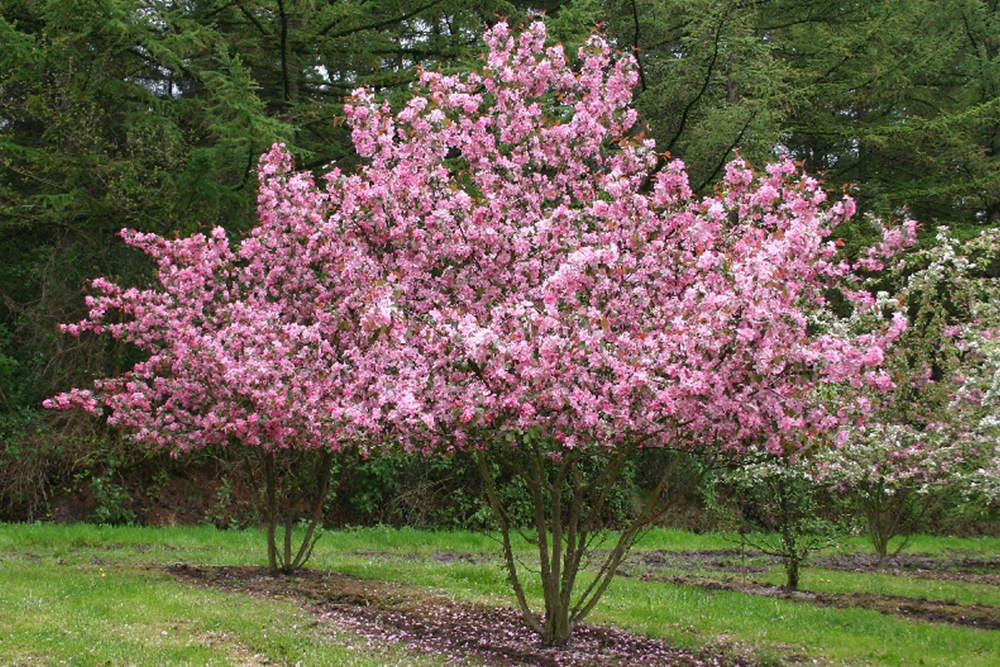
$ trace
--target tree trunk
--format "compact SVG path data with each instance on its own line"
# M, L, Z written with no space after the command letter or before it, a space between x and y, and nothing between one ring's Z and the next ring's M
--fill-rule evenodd
M276 529L278 520L277 501L277 487L273 453L265 451L262 456L265 470L265 518L267 522L267 545L268 567L272 574L278 573L279 569L276 545Z
M309 494L300 488L295 479L308 460L306 456L294 456L295 460L286 463L284 470L280 470L273 452L263 453L265 476L265 517L267 524L267 544L268 566L272 574L291 574L307 562L319 537L316 530L322 519L322 510L328 493L331 474L332 453L324 450L319 457L314 469L315 485L312 498L308 498ZM305 533L296 550L294 547L294 533L296 525L296 517L293 506L299 498L311 501ZM277 534L279 522L282 527L282 543L279 549Z
M788 496L789 490L780 482L776 491L778 495L782 537L782 555L786 572L786 590L793 591L798 590L799 580L799 570L801 561L799 540L793 523L796 519L791 500Z
M791 591L797 591L799 586L799 575L800 559L796 557L787 557L785 561L786 577L786 590Z
M537 572L541 583L545 614L541 616L532 611L523 586L510 536L516 530L506 509L500 502L495 480L483 451L477 451L478 467L489 504L500 529L505 565L518 605L527 624L540 635L543 643L550 646L563 646L570 640L574 626L585 618L603 595L641 530L655 521L679 494L664 498L667 484L681 459L680 453L673 459L637 516L621 532L591 580L580 591L576 584L595 534L601 530L601 519L611 491L620 481L625 464L636 448L628 447L612 452L591 480L584 482L580 468L582 453L562 452L562 461L552 462L537 444L522 445L523 451L505 451L506 445L498 445L499 461L526 483L532 507L532 519L525 538L537 546L538 558ZM515 460L518 456L527 457L526 461Z

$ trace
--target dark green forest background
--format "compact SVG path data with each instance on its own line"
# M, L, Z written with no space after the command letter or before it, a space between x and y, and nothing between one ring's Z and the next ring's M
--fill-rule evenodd
M222 225L236 237L255 222L256 157L274 141L286 141L303 167L318 170L333 161L348 167L353 159L348 133L338 120L343 99L357 85L370 85L393 100L403 98L418 66L458 71L476 62L481 27L503 16L516 23L545 12L552 36L573 45L599 25L623 51L634 51L641 67L636 105L658 145L689 164L693 187L709 193L734 151L758 165L787 150L834 190L850 190L864 213L893 218L906 212L922 222L924 239L940 224L969 236L983 226L1000 224L1000 0L537 0L0 0L0 519L87 519L112 522L208 522L231 526L253 521L254 472L227 451L206 451L179 461L141 449L87 416L42 411L42 398L130 366L132 352L103 339L62 337L55 325L83 317L83 284L96 275L141 285L153 268L115 235L123 226L174 236ZM466 525L486 521L487 511L474 499L475 475L467 462L381 457L363 460L340 459L337 493L327 515L331 522ZM629 493L643 493L642 471L656 464L652 453L635 463ZM862 223L843 232L851 243L865 235ZM696 506L675 521L695 524L701 516Z

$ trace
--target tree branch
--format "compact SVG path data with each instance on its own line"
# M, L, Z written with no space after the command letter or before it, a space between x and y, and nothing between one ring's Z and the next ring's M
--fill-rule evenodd
M725 164L729 155L737 146L742 139L746 131L756 117L757 112L756 110L751 113L746 122L739 132L734 140L722 155L720 160L711 174L698 186L697 191L700 192L715 179L719 172Z
M531 610L523 588L517 575L517 567L510 539L510 524L499 500L493 477L487 465L484 452L479 449L476 454L478 469L486 490L487 498L500 527L504 554L509 580L515 592L516 600L524 618L531 628L538 633L542 633L542 626L538 618Z
M678 129L666 147L666 152L671 152L683 133L685 129L689 114L695 105L699 102L706 92L711 82L713 72L718 59L720 50L721 34L723 28L729 11L725 10L721 16L715 32L713 48L713 53L708 64L704 80L700 89L693 99L691 99L685 107L682 113Z
M280 33L279 37L283 92L283 98L286 103L290 101L290 86L287 57L288 55L287 40L288 32L288 22L284 4L284 0L277 0L280 20Z
M634 56L638 69L640 84L640 91L645 91L647 87L645 74L640 55L639 45L640 33L640 24L636 0L631 0L631 5L634 29L633 38L633 44Z
M243 5L242 2L237 1L236 4L244 15L257 29L263 36L269 36L268 32L252 13L247 10Z
M399 16L369 24L358 26L334 33L329 32L337 25L336 21L329 24L320 30L316 35L316 37L340 38L368 30L376 30L382 28L404 21L417 15L426 10L438 5L443 0L434 0Z

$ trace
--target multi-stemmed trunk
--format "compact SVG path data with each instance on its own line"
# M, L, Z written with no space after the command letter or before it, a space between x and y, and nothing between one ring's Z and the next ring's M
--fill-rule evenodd
M265 483L264 514L267 527L267 544L268 566L271 572L288 574L303 566L309 559L319 535L316 530L322 520L322 512L329 489L332 455L330 451L325 450L317 454L315 464L310 467L306 461L309 457L305 454L296 452L286 452L289 460L280 462L273 451L262 452ZM296 549L294 543L294 533L299 520L306 520L305 532ZM311 493L302 477L312 477ZM300 511L304 503L308 507L306 511ZM279 528L282 534L279 545L278 535Z
M478 465L489 503L500 528L506 569L518 606L528 625L538 633L547 645L562 645L568 641L575 625L590 613L607 588L642 529L650 525L668 506L666 500L678 497L677 493L664 493L682 455L675 455L637 514L618 534L610 551L600 559L595 572L580 576L589 562L595 541L604 535L603 521L611 491L617 486L629 457L637 450L633 447L622 447L592 455L602 464L599 470L587 469L588 454L575 449L549 456L537 442L530 442L516 449L501 444L490 450L498 455L496 460L526 483L532 510L528 528L522 531L501 502L495 479L484 451L478 451ZM544 614L533 611L526 595L511 539L512 533L519 531L537 547L539 576L544 604Z
M813 482L789 469L776 471L768 474L755 474L750 477L751 488L736 486L737 492L743 492L766 520L762 526L767 532L753 532L747 529L740 529L741 550L745 545L763 553L780 559L785 571L785 589L789 592L799 590L801 569L812 553L833 544L837 529L835 525L817 516L818 505L816 499L818 488Z
M922 512L910 491L906 489L897 489L890 493L880 486L867 491L862 498L869 537L876 555L876 568L883 567L890 554L890 542L897 537L901 538L891 555L898 554L909 542L909 528Z
M788 488L781 484L778 490L779 502L779 508L782 523L781 530L782 557L784 561L786 573L786 590L797 591L799 586L799 569L804 556L798 533L796 529L795 522L801 517L795 516L788 495Z

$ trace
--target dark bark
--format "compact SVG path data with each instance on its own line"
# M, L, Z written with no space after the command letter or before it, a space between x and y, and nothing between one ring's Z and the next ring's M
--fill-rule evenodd
M521 477L528 489L532 508L528 540L537 547L539 581L542 587L544 614L540 615L532 610L527 598L511 540L513 525L508 511L503 507L484 451L477 452L477 462L489 504L499 525L506 569L518 606L528 625L538 633L546 645L563 646L570 638L574 627L590 613L606 591L631 547L642 531L653 523L681 493L665 493L682 456L677 454L663 473L656 487L636 515L620 532L612 547L602 559L592 578L582 587L578 584L595 540L603 531L602 519L611 490L620 482L626 462L636 447L623 447L609 454L600 469L588 483L583 470L585 456L577 452L563 452L561 461L551 461L539 443L531 443L514 452L499 450L498 460L512 473ZM698 483L689 479L688 484Z
M304 470L309 458L299 453L289 453L294 460L285 462L280 467L273 451L262 453L265 473L265 508L264 515L267 526L267 543L268 567L272 573L289 574L304 566L311 556L315 544L319 537L316 531L322 520L322 511L330 488L332 453L324 450L317 458L314 471ZM310 472L314 478L315 484L311 492L299 487L296 479L301 473L308 477ZM301 517L306 520L305 532L296 550L294 535L296 525ZM310 509L306 516L300 517L294 508L300 501L308 501ZM278 527L280 523L281 529L281 549L278 545Z

